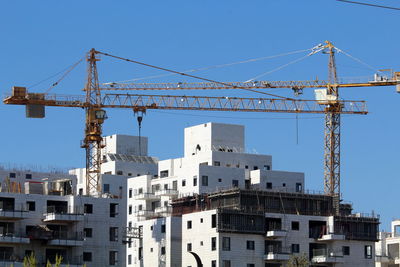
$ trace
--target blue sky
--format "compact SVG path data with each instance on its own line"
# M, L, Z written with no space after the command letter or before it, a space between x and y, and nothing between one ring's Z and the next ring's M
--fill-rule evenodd
M11 91L13 85L30 87L73 64L91 48L156 65L181 70L210 66L273 55L310 48L326 40L377 69L388 68L400 70L396 29L400 12L396 11L348 4L332 0L274 1L213 1L209 0L195 1L88 1L1 1L0 40L0 90L2 95ZM393 87L343 89L340 94L343 99L367 100L370 114L342 116L342 190L344 199L353 202L356 211L369 213L373 211L381 215L383 229L387 229L391 219L400 217L400 211L396 203L397 190L400 184L399 173L398 103L400 98ZM247 151L273 155L275 169L306 172L307 188L323 191L323 115L306 115L278 114L221 113L178 111L148 111L143 122L143 134L150 138L150 154L161 159L180 157L183 153L183 127L211 121L246 125ZM2 126L0 162L47 166L74 167L84 166L84 152L78 144L83 137L84 111L64 108L47 108L46 120L26 119L23 107L0 105L0 122ZM244 81L301 57L304 53L197 73L195 74L220 81ZM326 78L327 55L318 54L261 78L265 80L301 80ZM100 82L117 81L157 75L161 72L103 57L99 64ZM110 110L103 134L121 133L137 135L137 124L132 112ZM51 90L53 94L83 94L86 66L81 64L58 86ZM373 75L372 70L340 54L336 57L339 77L355 77ZM33 92L44 92L58 76L29 89ZM180 77L171 76L147 81L188 81ZM240 96L255 96L245 91L219 93ZM271 90L275 94L292 96L290 90ZM380 4L396 6L396 1L379 1ZM304 97L313 98L312 90L307 90ZM198 94L216 94L205 92L194 92Z

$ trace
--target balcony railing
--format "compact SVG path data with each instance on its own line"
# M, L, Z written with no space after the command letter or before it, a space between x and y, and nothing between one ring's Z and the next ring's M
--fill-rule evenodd
M343 252L341 251L335 251L323 249L315 249L311 252L313 252L313 256L311 260L312 263L327 263L344 262L343 256Z
M21 231L20 232L16 232L0 233L0 244L3 243L22 244L28 244L30 243L30 239Z
M288 247L283 247L276 245L270 245L265 248L265 253L264 260L267 261L285 261L289 260L291 252L291 249Z
M160 196L153 194L155 193L147 192L141 192L143 193L138 193L134 195L134 199L137 200L156 200L160 199Z

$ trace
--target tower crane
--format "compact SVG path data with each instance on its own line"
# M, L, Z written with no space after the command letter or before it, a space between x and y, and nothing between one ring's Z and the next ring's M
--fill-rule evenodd
M107 117L104 109L111 108L125 108L137 111L145 111L151 109L195 110L224 111L298 113L315 113L326 114L325 149L325 192L333 196L338 196L340 192L340 179L339 172L340 156L339 152L340 136L340 114L367 114L366 106L364 101L347 101L338 99L338 87L347 87L379 86L396 85L400 83L398 73L389 79L353 84L339 84L335 75L334 52L333 45L329 42L323 47L330 52L329 70L333 79L326 81L273 81L251 82L229 82L223 83L214 81L194 83L161 83L119 84L115 83L100 85L98 80L97 63L100 55L109 56L119 58L93 49L86 55L87 67L87 80L85 88L86 96L61 95L42 93L32 93L27 91L25 87L13 87L13 92L2 101L6 104L25 105L28 110L39 111L36 117L44 117L45 106L70 107L84 108L86 116L85 135L82 145L86 152L86 195L98 195L101 191L101 150L104 146L102 136L102 125ZM306 88L326 88L321 97L315 101L286 98L250 98L228 97L180 96L162 95L111 93L102 94L102 91L121 90L170 90L193 89L264 89L269 88L291 88L296 91Z
M212 82L172 83L109 83L103 84L99 89L103 91L128 90L195 90L218 89L243 89L247 90L279 88L288 88L293 90L296 94L301 94L304 88L317 88L316 93L321 94L320 104L324 102L325 125L324 138L324 192L329 195L334 196L337 203L335 204L336 212L338 212L340 196L340 118L343 113L343 106L339 99L339 88L365 87L384 86L396 86L398 92L400 92L400 72L391 73L391 77L384 77L376 74L373 81L365 81L353 83L339 83L336 70L335 55L335 51L338 50L330 41L325 41L325 44L317 47L319 51L324 51L329 54L328 69L328 80L284 81L260 81L238 82ZM115 56L100 52L101 54L121 59Z

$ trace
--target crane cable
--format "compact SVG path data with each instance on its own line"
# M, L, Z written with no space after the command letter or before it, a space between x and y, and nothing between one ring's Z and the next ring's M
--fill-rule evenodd
M363 65L376 72L382 72L378 70L370 65L355 57L336 47L335 48L339 54L340 53L341 53L352 59L357 62Z
M104 52L98 51L96 50L95 52L102 55L110 57L129 62L148 67L168 72L197 79L209 82L223 85L229 88L236 88L238 87L225 82L221 82L202 77L189 74L165 68L141 62L134 60L121 57L109 54ZM295 99L272 94L251 89L243 89L246 90L263 94L288 100L295 100Z
M299 53L304 52L311 50L312 49L301 49L303 50L299 50L280 54L270 56L266 56L257 58L249 59L231 63L221 64L211 66L192 69L186 70L181 72L189 73L206 70L220 68L236 65L246 63L255 62L263 60L276 58L285 56ZM164 77L176 75L178 75L174 73L169 73L171 74L165 74L149 76L138 78L121 81L102 83L106 85L114 83L124 83L131 82L148 79Z
M264 76L282 69L290 65L294 64L303 60L308 57L317 53L323 50L324 48L325 47L321 44L317 44L319 45L307 50L311 50L311 52L304 56L285 64L278 67L272 70L258 75L244 82L250 82L255 81L255 80Z
M59 79L48 88L45 92L45 94L48 94L51 89L52 89L60 83L58 82L61 82L74 68L82 62L84 58L82 58L75 63L76 64L71 65Z
M56 73L32 85L28 86L28 89L30 89L37 86L42 83L62 73L68 70L72 67L74 67L82 61L84 57L82 58L78 61L78 62L71 65Z

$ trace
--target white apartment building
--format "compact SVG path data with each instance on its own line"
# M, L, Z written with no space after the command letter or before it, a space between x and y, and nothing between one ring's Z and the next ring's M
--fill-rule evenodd
M126 207L127 177L144 174L157 174L157 159L147 156L147 138L142 137L139 144L139 137L119 135L105 137L107 145L103 152L102 179L102 194L97 197L91 197L85 196L85 169L72 169L69 174L57 173L34 172L29 170L11 169L0 168L0 266L22 266L22 262L25 255L35 254L40 266L44 265L48 259L54 263L56 255L61 255L63 259L63 266L81 266L85 263L87 267L118 266L126 266L126 245L123 240L126 231L127 219Z
M376 267L400 267L400 220L398 219L391 222L391 232L380 232L379 241L376 245Z
M105 136L106 146L102 152L103 157L101 186L102 192L96 197L85 196L85 168L73 169L68 174L35 172L0 168L0 266L22 266L23 257L33 252L42 265L48 260L54 261L55 255L62 255L64 266L85 266L196 267L199 262L206 267L270 267L285 266L290 256L306 254L313 266L373 266L379 220L375 217L352 213L351 204L341 204L340 214L335 214L332 197L321 194L312 194L306 191L304 173L274 170L271 156L246 153L244 126L216 123L206 123L185 129L184 154L182 158L163 160L148 156L148 138L122 135Z
M218 267L272 267L285 266L291 255L305 254L309 257L311 266L374 266L374 253L378 230L379 221L377 217L358 214L352 214L352 207L348 204L340 204L340 214L335 214L332 197L321 194L310 194L304 190L305 182L303 173L273 170L272 156L245 153L244 126L215 123L207 123L185 129L184 157L159 161L157 175L151 174L128 178L127 227L133 229L140 229L142 239L127 238L126 262L128 266L142 266L193 267L197 266Z

